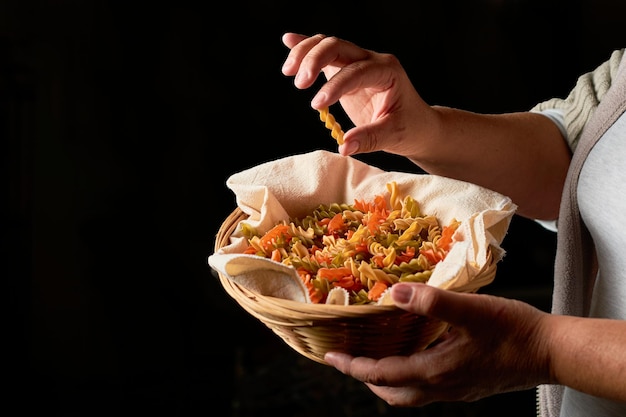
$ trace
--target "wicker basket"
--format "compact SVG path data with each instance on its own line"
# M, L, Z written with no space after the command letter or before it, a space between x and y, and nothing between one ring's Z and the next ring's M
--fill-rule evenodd
M279 336L292 348L306 357L323 364L327 364L323 359L326 352L331 351L345 352L355 356L365 356L373 358L380 358L392 355L406 355L426 348L449 328L447 323L415 315L394 306L360 305L339 305L309 304L261 295L239 285L220 273L219 278L225 290L242 308L262 322ZM229 238L236 229L240 221L245 220L248 216L237 207L226 219L221 226L216 237L215 251L229 244ZM495 276L496 263L491 260L480 274L490 281Z

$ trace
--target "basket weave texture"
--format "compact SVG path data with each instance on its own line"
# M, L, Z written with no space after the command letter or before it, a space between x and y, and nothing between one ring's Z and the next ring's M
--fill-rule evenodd
M377 359L387 356L398 355L406 355L425 349L449 328L448 324L437 320L412 314L392 305L341 305L309 304L262 295L237 284L223 274L218 273L220 281L226 292L247 312L262 322L296 351L310 359L323 364L327 364L323 359L326 352L330 351L343 352L356 356L365 356ZM230 237L240 222L249 217L237 207L225 220L218 231L215 242L215 251L229 244ZM490 283L496 272L496 263L491 256L489 261L478 275Z

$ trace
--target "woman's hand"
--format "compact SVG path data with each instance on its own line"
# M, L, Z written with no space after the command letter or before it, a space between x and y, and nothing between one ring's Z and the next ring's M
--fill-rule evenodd
M350 42L333 37L318 35L309 37L288 32L283 37L284 44L291 50L282 68L284 75L295 76L295 86L302 89L310 87L315 81L319 73L323 72L328 81L320 89L312 100L311 106L317 110L340 101L344 110L356 126L347 131L344 137L345 143L338 148L342 156L381 150L419 160L419 152L436 136L431 134L436 127L436 112L422 100L414 88L399 61L391 54L378 53L361 48ZM417 135L422 141L415 140Z
M550 375L549 338L543 322L549 315L523 302L487 295L457 293L420 284L394 284L392 294L397 306L418 315L432 317L448 322L451 326L450 331L428 349L408 356L393 356L377 360L329 352L324 359L343 373L364 382L377 395L392 406L420 406L439 401L473 401L498 393L531 388L538 384L553 382Z
M283 43L291 49L282 67L284 75L295 76L295 86L302 89L311 87L322 71L328 80L313 98L311 105L318 110L339 102L355 126L344 133L344 143L337 149L344 156L377 151L382 151L406 157L426 172L474 183L510 196L519 208L518 213L529 218L549 220L555 219L558 213L563 184L570 160L569 148L554 123L543 115L526 112L486 115L445 107L428 105L416 91L403 67L395 56L363 49L348 41L322 35L308 36L291 33L283 34Z

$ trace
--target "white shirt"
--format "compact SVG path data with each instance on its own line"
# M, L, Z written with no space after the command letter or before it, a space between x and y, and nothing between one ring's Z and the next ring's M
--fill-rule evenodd
M581 170L578 186L578 202L582 218L592 236L598 257L599 270L592 296L590 316L626 320L626 256L623 251L626 246L626 114L623 114L596 144L589 154ZM620 403L588 395L565 387L560 417L593 417L626 416L626 403Z

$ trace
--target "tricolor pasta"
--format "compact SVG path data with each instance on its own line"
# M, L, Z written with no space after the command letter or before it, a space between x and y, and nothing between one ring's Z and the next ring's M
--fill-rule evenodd
M355 200L353 204L338 203L322 204L303 217L280 222L264 234L257 233L249 224L242 223L242 231L250 243L245 253L262 256L295 268L308 289L313 303L325 303L330 290L340 286L349 293L349 304L366 304L375 303L386 289L398 282L427 282L437 263L443 260L453 244L452 236L461 222L454 220L446 225L441 225L436 217L421 213L419 205L411 196L400 197L396 182L386 184L390 197L377 196L370 202Z

